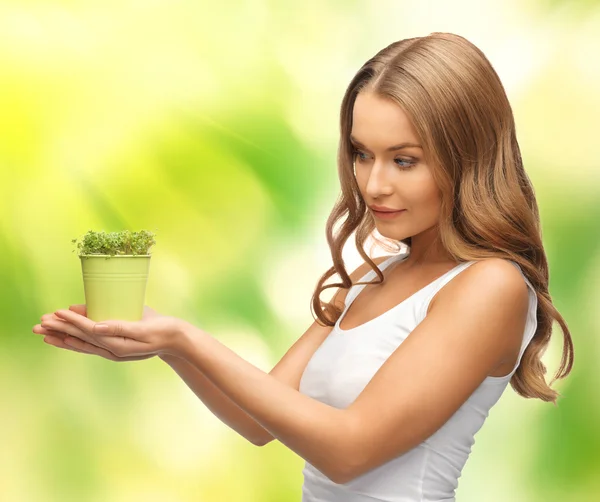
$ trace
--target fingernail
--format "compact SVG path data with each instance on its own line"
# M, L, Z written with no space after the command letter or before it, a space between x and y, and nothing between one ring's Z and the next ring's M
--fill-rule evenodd
M109 328L109 326L104 324L98 324L95 326L95 330L98 332L108 332Z

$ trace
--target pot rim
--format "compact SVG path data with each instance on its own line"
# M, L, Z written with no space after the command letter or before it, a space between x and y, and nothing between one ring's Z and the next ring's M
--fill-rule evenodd
M134 258L145 257L149 257L153 256L149 254L127 255L119 255L99 254L86 254L82 255L77 255L81 258L86 257L86 258L93 257L102 257L121 258Z

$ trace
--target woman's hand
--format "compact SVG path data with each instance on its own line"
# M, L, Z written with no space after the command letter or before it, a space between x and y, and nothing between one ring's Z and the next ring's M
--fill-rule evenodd
M110 320L96 322L73 310L58 310L52 315L47 315L42 318L42 329L65 333L69 341L71 336L89 345L80 345L76 348L84 348L91 349L90 345L104 349L119 358L160 355L167 354L178 355L183 341L183 327L186 322L174 317L161 315L146 306L141 321ZM100 329L100 325L106 325L106 332ZM44 334L55 336L55 333L48 332ZM34 332L39 327L35 325Z
M33 332L37 334L45 335L44 342L59 348L86 354L97 355L106 359L117 362L133 361L144 360L152 357L156 354L150 354L138 356L129 356L119 357L106 349L71 336L64 332L46 328L39 324L33 327ZM87 316L87 310L86 305L71 305L69 309L83 316ZM143 319L160 315L148 306L144 307ZM59 321L61 319L53 314L44 314L41 318L42 324L51 319Z

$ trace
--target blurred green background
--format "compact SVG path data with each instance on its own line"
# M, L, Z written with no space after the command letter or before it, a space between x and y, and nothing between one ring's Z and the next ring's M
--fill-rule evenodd
M554 385L563 395L558 406L518 397L509 386L479 433L456 492L458 502L587 502L600 500L599 316L600 288L600 164L597 153L600 109L600 4L590 1L489 2L323 1L86 1L0 1L0 501L5 502L300 501L303 460L279 442L256 448L213 416L166 364L155 358L144 362L116 363L51 347L30 331L43 314L84 301L81 268L70 240L92 230L149 229L158 231L145 302L163 314L179 316L205 329L249 361L267 372L312 322L310 299L318 277L332 264L323 229L339 189L336 163L339 106L346 87L361 64L394 40L441 31L457 32L481 48L500 75L512 103L524 162L536 189L551 272L550 293L572 331L577 358L571 377ZM562 349L562 334L557 324L545 360L549 378L556 371ZM350 269L360 264L355 248L345 250Z

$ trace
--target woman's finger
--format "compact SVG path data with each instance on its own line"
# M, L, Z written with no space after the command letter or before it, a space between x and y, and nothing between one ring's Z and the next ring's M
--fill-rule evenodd
M52 313L48 313L41 316L41 323L34 326L34 328L40 328L40 330L46 330L52 332L62 332L55 329L49 328L50 324L56 321L65 321ZM38 331L34 330L35 333L38 333Z
M85 354L96 355L115 362L124 361L132 361L144 359L148 357L140 356L135 356L119 358L109 351L83 341L77 338L62 334L62 338L60 335L47 335L44 339L45 342L56 347Z
M82 341L63 332L58 331L46 328L40 325L35 325L33 332L45 335L44 341L49 344L60 348L93 355L100 355L103 357L111 355L114 356L112 353L94 345ZM102 351L109 353L105 355Z
M63 342L68 346L92 354L98 355L104 358L114 361L133 361L147 359L149 356L133 356L119 357L108 350L88 343L74 337L67 336Z
M34 333L45 335L50 335L55 339L59 339L61 344L59 348L71 349L74 347L81 349L84 353L100 355L102 357L110 358L105 352L115 355L104 348L87 342L81 341L81 345L72 342L75 340L79 340L79 339L62 331L47 328L42 325L35 325L33 329ZM51 314L47 314L41 317L44 324L49 325L49 319L52 320L53 318ZM69 338L71 343L67 346L65 344L65 338ZM104 352L98 353L92 349L95 348L102 349ZM53 344L53 345L57 346L59 345Z
M81 353L87 353L84 351L80 350L73 347L66 346L62 340L58 337L56 336L48 335L44 337L44 342L55 347L73 351Z
M55 317L47 316L43 316L44 319L41 325L43 328L64 333L77 338L93 345L99 346L98 341L93 339L84 331L77 326L71 323Z
M44 335L52 335L59 332L45 328L40 324L35 324L32 330L33 333Z
M114 354L107 350L97 346L93 345L78 338L70 336L66 336L64 340L64 345L92 354L98 355L107 359L114 361L118 359Z
M87 317L87 308L85 304L75 304L77 305L73 305L69 306L69 310L73 311L82 316Z

